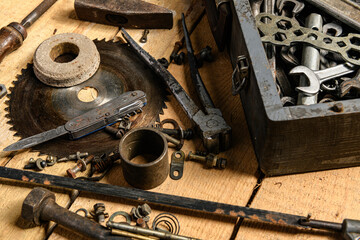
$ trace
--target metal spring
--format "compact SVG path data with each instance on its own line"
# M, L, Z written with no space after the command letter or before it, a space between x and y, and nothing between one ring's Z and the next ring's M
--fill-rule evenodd
M152 224L152 228L153 230L157 230L164 231L164 229L158 227L162 224L163 226L165 225L170 233L178 235L180 231L180 224L178 220L173 214L164 212L165 213L161 213L155 217Z
M95 159L93 163L93 167L96 172L101 173L108 169L110 167L111 167L114 161L113 155L111 156L106 156L104 155L100 157Z

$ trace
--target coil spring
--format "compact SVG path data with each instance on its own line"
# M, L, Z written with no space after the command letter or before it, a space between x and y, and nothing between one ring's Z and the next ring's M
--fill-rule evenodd
M104 158L100 157L93 161L93 166L96 172L101 173L108 169L113 163L113 161L112 159L108 157Z
M152 225L152 229L155 230L160 230L164 231L165 230L159 227L160 225L165 226L166 226L168 230L170 233L178 235L180 231L180 224L178 220L173 214L164 212L166 213L161 213L154 218Z

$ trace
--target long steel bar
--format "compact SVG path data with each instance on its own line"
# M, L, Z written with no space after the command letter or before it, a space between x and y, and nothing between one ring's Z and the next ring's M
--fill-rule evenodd
M45 187L49 187L53 186L60 187L93 193L133 200L182 208L191 210L195 210L209 213L239 217L276 224L287 225L304 228L304 225L300 224L300 219L304 219L304 217L300 216L264 210L233 205L197 199L177 196L166 194L147 191L100 183L90 182L63 177L27 171L4 167L0 167L0 177L3 178L16 180L26 182L40 184Z
M26 28L28 28L40 17L58 0L44 0L29 14L22 20L21 25L22 25Z

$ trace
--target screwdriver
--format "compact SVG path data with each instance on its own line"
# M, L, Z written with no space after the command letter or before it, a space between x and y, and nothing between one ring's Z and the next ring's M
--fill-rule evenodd
M12 52L20 47L27 36L27 32L26 29L30 27L36 20L54 4L58 0L44 0L28 15L20 22L22 23L13 22L6 26L0 29L0 64L5 56Z

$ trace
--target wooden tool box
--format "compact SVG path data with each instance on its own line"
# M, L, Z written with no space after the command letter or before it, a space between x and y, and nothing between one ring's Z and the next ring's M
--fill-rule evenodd
M229 52L234 69L236 68L238 56L245 55L248 60L250 68L246 85L240 93L241 99L255 151L261 170L268 175L279 175L328 169L360 165L360 124L360 100L358 99L310 105L300 105L288 107L283 107L273 79L263 46L259 36L254 17L251 12L249 1L235 0L231 2L232 20L231 38L229 44ZM339 102L343 108L335 110L333 106Z

